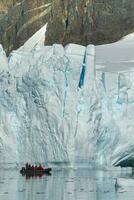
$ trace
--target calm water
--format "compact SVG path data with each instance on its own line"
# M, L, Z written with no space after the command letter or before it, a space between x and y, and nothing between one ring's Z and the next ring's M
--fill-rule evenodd
M114 177L128 177L132 175L124 173L126 172L116 174L112 170L111 172L97 171L92 171L88 169L71 170L63 169L61 170L53 170L52 176L44 176L40 178L33 178L27 179L23 177L16 171L0 171L0 200L134 200L134 187L125 188L123 191L117 190L116 191L114 185L115 181Z

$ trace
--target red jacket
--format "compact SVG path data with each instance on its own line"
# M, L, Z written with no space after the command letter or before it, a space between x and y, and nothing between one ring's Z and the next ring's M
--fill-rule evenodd
M43 168L40 164L39 167L36 169L40 170L43 170Z
M34 166L32 166L31 169L33 172L35 170Z

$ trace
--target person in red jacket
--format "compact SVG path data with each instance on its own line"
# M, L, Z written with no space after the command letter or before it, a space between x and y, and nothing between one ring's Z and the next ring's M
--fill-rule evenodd
M44 169L41 164L38 166L38 170L40 170L40 171Z
M35 168L32 164L31 169L33 172L35 169Z

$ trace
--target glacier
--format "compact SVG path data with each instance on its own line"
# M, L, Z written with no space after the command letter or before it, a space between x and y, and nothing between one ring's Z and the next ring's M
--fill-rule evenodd
M30 162L70 163L71 166L77 166L83 163L87 166L98 167L110 167L115 163L124 160L127 153L127 157L133 157L133 131L134 129L133 118L134 97L133 92L134 86L133 81L134 65L133 52L134 48L133 41L133 37L127 37L115 43L106 45L95 46L93 45L83 46L75 44L69 44L64 47L58 43L51 46L44 46L44 42L46 26L44 26L20 48L11 52L8 59L1 45L0 48L0 158L0 164L8 163L12 164ZM85 70L82 87L78 87L81 77L83 60L85 60Z
M96 47L96 76L98 91L100 97L100 101L102 106L102 119L101 123L103 128L105 125L105 131L103 134L101 133L99 141L99 146L102 142L103 148L101 147L100 156L105 154L105 153L111 149L111 154L109 151L110 159L110 163L117 166L126 167L133 167L133 161L134 156L133 151L134 146L133 139L133 133L134 127L133 120L134 98L134 85L133 81L134 71L134 57L133 53L134 47L134 34L130 34L121 40L117 42L112 44L102 45Z

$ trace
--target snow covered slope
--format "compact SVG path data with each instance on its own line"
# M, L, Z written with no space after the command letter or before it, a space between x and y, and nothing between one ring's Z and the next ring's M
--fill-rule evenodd
M86 47L69 43L65 48L62 45L44 46L43 38L46 30L46 25L41 30L34 35L24 46L13 52L9 55L8 61L2 49L0 56L1 63L0 68L0 163L38 162L68 162L73 165L80 163L84 163L88 165L109 166L118 159L125 151L133 146L132 134L134 129L133 120L133 107L134 98L133 91L134 87L133 80L133 44L129 41L123 40L113 44L97 46L89 45ZM79 89L80 78L82 78L82 87ZM95 50L96 52L96 66L95 63Z

